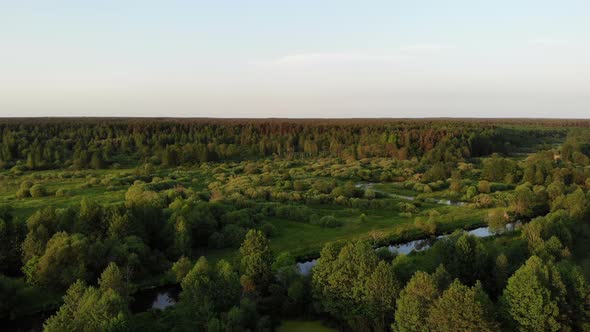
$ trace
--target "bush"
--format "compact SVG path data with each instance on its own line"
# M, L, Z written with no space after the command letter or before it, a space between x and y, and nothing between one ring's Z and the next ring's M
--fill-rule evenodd
M29 189L33 186L33 182L29 180L27 180L23 181L20 185L20 189Z
M303 191L307 190L307 184L304 182L300 180L295 180L293 183L293 189L297 191Z
M342 226L343 223L332 216L325 216L319 219L314 219L311 224L314 224L324 228L334 228Z
M45 188L38 184L34 185L28 190L30 190L30 194L33 198L37 198L45 196L47 195Z
M269 238L275 235L276 234L276 230L275 226L270 223L266 223L262 225L261 229L266 236L267 237Z
M437 228L437 223L435 219L431 217L427 220L423 220L422 218L416 218L415 221L415 225L417 228L425 233L430 236L435 235Z
M16 193L16 197L20 199L26 198L31 196L29 189L24 188L20 188Z
M56 197L63 197L67 195L67 192L63 189L61 188L57 190L55 194Z
M484 180L480 180L478 184L478 191L481 193L490 193L491 189L491 187L489 181Z

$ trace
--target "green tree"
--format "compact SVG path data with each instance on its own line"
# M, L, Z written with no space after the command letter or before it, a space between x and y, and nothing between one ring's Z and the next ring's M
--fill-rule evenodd
M428 314L432 306L439 295L439 290L436 282L434 278L426 272L418 271L414 275L402 290L397 301L397 309L395 313L395 322L392 326L392 330L400 332L424 332L429 331L428 320Z
M11 208L5 205L6 206L0 206L0 273L5 272L11 272L13 273L18 271L21 254L21 243L24 237L24 224L13 217Z
M434 303L430 309L428 315L429 331L446 332L462 331L466 332L471 331L476 332L493 331L497 331L497 324L494 320L493 315L492 304L487 295L483 290L479 282L473 287L468 287L462 284L456 279L442 294Z
M90 164L89 163L90 168L97 169L103 169L105 166L104 159L103 161L102 153L98 152L94 152L91 157Z
M461 172L457 170L456 170L451 173L451 181L449 189L450 190L454 192L460 192L462 188L461 181Z
M177 309L180 310L182 318L178 323L182 330L195 330L200 331L207 323L214 313L214 295L213 291L214 285L213 281L215 277L205 257L200 257L190 271L181 282L182 291L180 295L180 302Z
M103 292L109 289L113 290L124 297L130 296L131 291L131 286L127 280L126 281L122 272L119 268L115 262L111 262L107 267L102 273L98 281L99 287Z
M269 242L262 232L258 230L250 230L246 235L244 240L240 248L240 252L241 258L240 262L242 275L244 280L247 284L253 284L255 288L254 290L260 293L264 293L269 285L273 278L272 269L273 255L270 249Z
M189 258L182 256L181 258L172 265L171 271L173 274L176 282L181 282L190 271L192 267L192 264Z
M506 229L506 225L508 221L507 215L504 210L499 209L495 209L488 212L486 217L486 221L490 230L495 233L503 233Z
M322 251L318 263L314 268L312 279L312 290L315 298L319 300L324 310L333 315L347 321L353 329L359 330L369 328L373 322L368 315L369 311L368 301L380 301L376 298L374 281L369 282L371 287L367 287L367 282L373 274L378 264L378 260L374 250L366 241L347 242L343 247L333 244L326 245ZM384 277L385 272L381 270L374 277ZM380 300L386 302L386 298Z
M58 226L59 217L54 207L47 207L33 213L26 221L26 226L28 232L22 245L23 255L23 262L26 262L34 256L39 256L43 255L47 243L56 231Z
M129 327L128 323L130 315L127 302L125 298L115 291L109 288L105 291L92 287L85 286L83 282L77 280L68 290L64 298L64 303L56 314L50 317L44 324L44 331L49 332L74 331L87 331L91 332L112 331L127 331Z
M40 284L60 288L65 288L74 282L78 279L85 280L89 275L87 264L88 243L86 238L80 234L75 234L71 235L65 232L58 232L48 241L46 249L44 253L39 259L34 275L35 280Z
M224 312L231 308L234 305L239 302L241 293L240 279L238 274L230 263L224 260L220 260L216 265L215 272L215 276L213 283L212 290L215 308L218 312Z
M549 272L547 268L537 256L531 256L524 265L520 267L508 281L501 300L503 310L509 323L521 331L557 331L561 328L558 321L559 313L559 308L557 303L552 297L551 291L546 285L549 280Z
M387 324L387 320L394 316L395 308L395 303L400 291L400 285L393 271L393 267L381 260L376 268L366 281L365 290L365 300L368 307L367 311L374 323L376 331L385 331Z

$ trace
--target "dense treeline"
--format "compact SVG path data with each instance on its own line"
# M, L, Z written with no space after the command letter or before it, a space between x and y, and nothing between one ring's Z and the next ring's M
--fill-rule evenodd
M491 123L476 122L430 121L425 122L361 121L357 123L349 121L321 121L317 122L297 121L228 121L212 120L188 121L120 120L82 120L40 122L27 120L5 120L0 123L1 142L0 147L0 167L12 168L16 171L69 167L76 169L91 168L100 169L109 165L141 160L171 166L187 163L253 158L263 156L302 157L333 156L351 158L380 157L392 157L398 159L425 158L431 161L455 161L466 157L487 155L494 152L506 153L519 146L537 139L539 135L560 137L565 133L560 129L547 130L501 127Z

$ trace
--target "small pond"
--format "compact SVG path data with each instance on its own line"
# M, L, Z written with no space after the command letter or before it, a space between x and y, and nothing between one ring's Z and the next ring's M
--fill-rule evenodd
M157 309L162 310L177 303L179 299L180 289L181 291L180 285L176 284L177 285L169 285L140 290L133 295L133 300L130 306L132 312L137 313L146 311L152 309Z

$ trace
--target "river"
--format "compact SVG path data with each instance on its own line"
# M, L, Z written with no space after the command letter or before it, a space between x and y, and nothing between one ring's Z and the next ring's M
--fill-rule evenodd
M375 250L386 248L392 253L399 254L408 254L415 251L421 251L430 248L434 241L450 236L450 234L444 234L446 235L441 235L435 238L428 238L415 240L399 244L379 247ZM482 227L466 231L466 233L482 238L496 235L498 233L493 231L488 227ZM309 261L297 263L297 270L303 275L309 275L312 269L317 263L317 258ZM513 231L518 224L508 223L504 231Z

